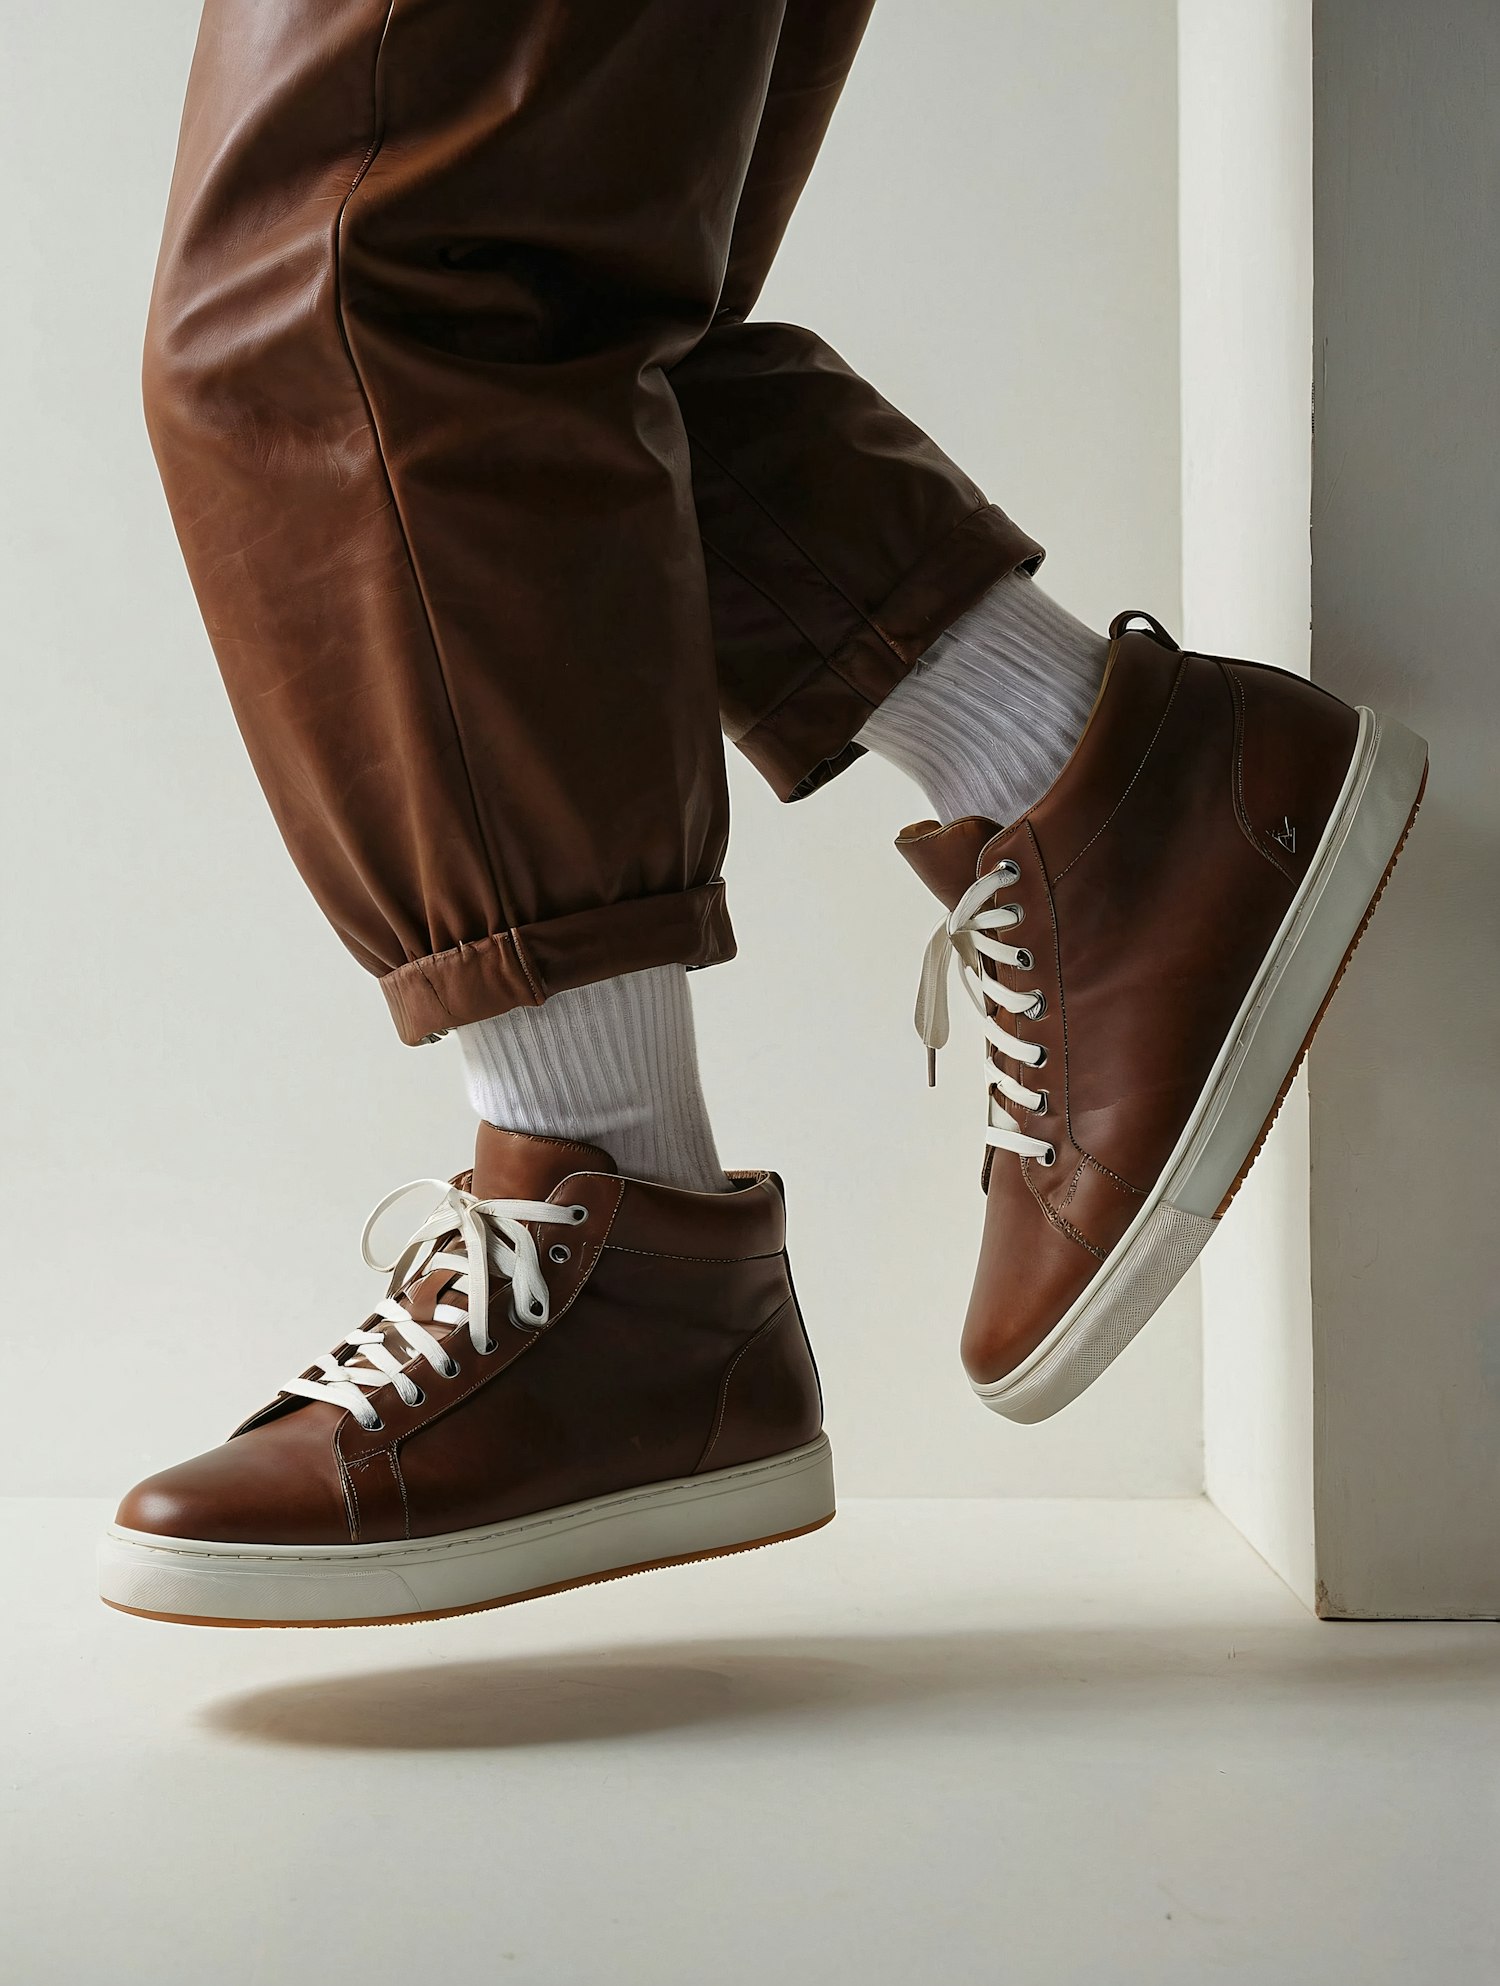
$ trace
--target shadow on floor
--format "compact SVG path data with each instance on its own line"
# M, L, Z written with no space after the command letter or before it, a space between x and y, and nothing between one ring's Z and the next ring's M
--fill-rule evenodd
M1363 1692L1379 1696L1395 1716L1429 1702L1434 1691L1492 1702L1500 1675L1500 1638L1481 1627L1316 1628L1309 1622L1286 1628L1211 1627L1052 1632L1032 1630L725 1639L638 1645L359 1672L259 1689L206 1705L198 1715L203 1728L241 1740L298 1746L391 1751L500 1750L597 1742L765 1719L850 1717L904 1707L984 1705L1028 1724L1098 1712L1107 1693L1112 1718L1180 1709L1188 1713L1297 1707L1300 1714L1356 1705Z

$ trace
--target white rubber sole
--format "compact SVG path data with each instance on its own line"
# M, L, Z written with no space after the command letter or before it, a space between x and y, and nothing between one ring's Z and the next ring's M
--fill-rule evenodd
M491 1608L593 1582L774 1543L819 1528L835 1515L831 1451L826 1435L807 1445L758 1462L689 1478L657 1483L482 1528L411 1541L327 1547L239 1544L164 1537L111 1525L99 1549L100 1597L116 1608L157 1619L227 1627L346 1626L404 1622Z
M1071 1309L1021 1365L998 1381L973 1386L990 1409L1020 1423L1049 1418L1085 1390L1140 1331L1201 1252L1258 1150L1405 840L1425 783L1428 747L1406 727L1361 708L1359 733L1349 773L1309 871L1259 970L1173 1153L1141 1211Z

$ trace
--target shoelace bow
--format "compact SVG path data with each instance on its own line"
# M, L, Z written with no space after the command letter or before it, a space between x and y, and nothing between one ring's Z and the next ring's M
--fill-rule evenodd
M1044 1010L1045 998L1039 988L1022 993L1001 982L994 970L995 965L1026 971L1034 963L1030 952L990 935L1019 925L1025 913L1014 902L986 908L998 891L1019 880L1019 867L1007 858L993 871L978 877L934 932L924 954L915 1015L917 1031L927 1049L929 1083L935 1082L936 1056L949 1037L948 971L955 956L963 969L961 983L979 1013L987 1045L986 1059L990 1090L990 1113L985 1135L988 1144L1051 1165L1057 1156L1051 1143L1026 1133L1000 1102L1000 1097L1029 1111L1046 1108L1046 1092L1029 1089L1001 1064L1000 1056L1030 1068L1040 1067L1047 1059L1044 1045L1023 1040L1003 1027L990 1011L991 1006L1013 1015L1035 1018Z
M550 1319L550 1299L530 1224L575 1224L587 1218L587 1207L521 1199L481 1199L461 1187L439 1179L418 1179L384 1196L365 1222L360 1251L368 1267L389 1277L386 1296L373 1313L379 1323L350 1332L314 1369L315 1377L293 1379L282 1391L313 1400L330 1401L352 1412L365 1429L382 1425L367 1392L392 1384L406 1405L419 1404L424 1396L403 1368L419 1357L441 1377L454 1378L460 1368L447 1350L397 1299L420 1277L437 1270L456 1273L450 1292L467 1297L466 1307L442 1300L433 1307L433 1324L466 1325L474 1352L484 1356L496 1348L487 1333L491 1273L510 1281L515 1320L537 1330ZM379 1262L370 1252L372 1230L387 1210L407 1194L431 1188L440 1195L436 1206L391 1262ZM340 1360L352 1347L355 1357Z

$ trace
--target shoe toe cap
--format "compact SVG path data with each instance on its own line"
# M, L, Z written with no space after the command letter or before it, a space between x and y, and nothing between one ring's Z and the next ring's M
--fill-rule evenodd
M987 1204L985 1234L962 1340L961 1357L970 1380L978 1385L995 1384L1022 1364L1044 1341L1097 1274L1105 1251L1096 1251L1065 1222L1049 1220L1038 1202L1018 1180L993 1181Z
M162 1536L185 1537L204 1535L199 1528L210 1515L196 1480L193 1463L181 1464L152 1476L134 1486L123 1499L113 1520L121 1527Z
M154 1536L219 1543L270 1544L350 1543L350 1530L340 1474L329 1444L300 1444L302 1454L288 1454L285 1437L269 1443L256 1440L258 1429L141 1481L126 1494L114 1518L118 1527Z

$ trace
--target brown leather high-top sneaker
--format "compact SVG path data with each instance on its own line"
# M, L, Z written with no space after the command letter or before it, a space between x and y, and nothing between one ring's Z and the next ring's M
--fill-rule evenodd
M630 1572L767 1544L820 1527L834 1512L832 1472L815 1369L788 1272L780 1182L770 1173L736 1176L732 1192L702 1195L621 1178L599 1149L481 1127L472 1175L418 1183L439 1201L391 1265L388 1295L370 1319L214 1450L144 1481L127 1495L101 1547L101 1593L112 1606L154 1617L217 1625L343 1625L386 1622L472 1611ZM376 1208L369 1231L406 1187Z
M963 1341L964 1366L988 1406L1016 1421L1039 1421L1072 1400L1122 1351L1192 1264L1248 1171L1405 839L1426 781L1426 745L1409 731L1273 668L1182 652L1150 615L1118 617L1103 685L1084 735L1054 785L1029 814L1007 827L974 818L909 827L896 845L950 911L928 950L916 1018L931 1056L947 1037L946 974L955 953L984 1020L990 1089L985 1230Z

